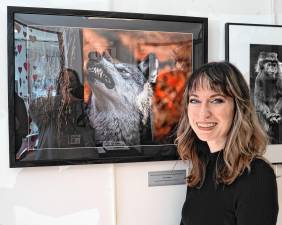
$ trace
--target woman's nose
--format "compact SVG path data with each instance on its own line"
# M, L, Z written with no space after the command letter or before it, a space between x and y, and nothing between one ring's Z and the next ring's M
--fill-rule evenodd
M209 118L211 115L210 107L209 107L208 103L202 103L200 107L199 115L201 119Z

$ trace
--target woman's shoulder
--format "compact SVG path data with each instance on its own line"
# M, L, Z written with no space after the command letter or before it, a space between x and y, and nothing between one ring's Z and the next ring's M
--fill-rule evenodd
M265 160L266 159L259 158L255 158L251 161L250 168L250 173L251 175L255 175L259 174L262 175L262 174L271 176L275 176L275 173L270 163Z
M267 224L276 224L276 221L279 207L278 204L278 196L276 179L274 171L271 165L265 160L256 158L257 159L253 159L250 165L250 171L246 171L240 176L239 176L234 184L233 202L233 206L235 211L236 217L238 224L254 224L258 225Z
M271 165L265 160L261 158L255 158L251 161L250 166L250 170L246 169L242 175L238 177L237 182L239 186L244 185L244 186L263 185L267 185L271 182L275 181L276 178L275 173Z
M237 179L234 191L234 207L238 216L239 220L241 220L240 224L276 224L276 221L279 207L278 204L278 196L276 179L274 171L272 167L269 163L262 159L255 159L250 163L251 170L243 174Z

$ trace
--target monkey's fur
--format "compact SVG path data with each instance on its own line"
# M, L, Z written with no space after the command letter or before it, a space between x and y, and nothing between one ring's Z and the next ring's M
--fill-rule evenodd
M270 136L274 135L273 134L271 129L272 125L277 125L281 123L282 117L281 115L282 111L282 73L281 64L278 60L277 53L273 52L261 52L259 55L256 67L257 76L255 80L254 93L254 103L260 120L263 126Z

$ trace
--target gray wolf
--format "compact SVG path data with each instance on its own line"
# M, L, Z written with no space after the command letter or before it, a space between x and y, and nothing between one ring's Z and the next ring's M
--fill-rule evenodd
M88 61L86 66L87 70L87 79L92 92L90 99L88 113L90 124L95 129L95 141L96 145L120 145L129 146L142 144L142 136L145 130L151 130L151 104L153 93L153 86L156 81L158 74L159 61L153 53L149 54L146 58L137 65L126 63L117 62L109 54L101 54L97 52L90 52L88 55Z

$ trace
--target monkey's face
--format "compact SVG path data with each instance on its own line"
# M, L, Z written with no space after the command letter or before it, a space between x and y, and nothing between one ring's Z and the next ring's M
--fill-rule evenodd
M268 78L272 79L276 79L276 75L278 72L278 63L275 61L268 61L264 63L264 70L266 75L267 73Z

